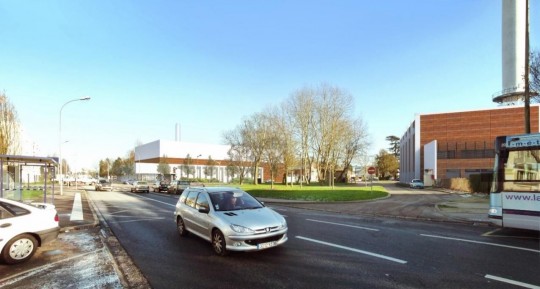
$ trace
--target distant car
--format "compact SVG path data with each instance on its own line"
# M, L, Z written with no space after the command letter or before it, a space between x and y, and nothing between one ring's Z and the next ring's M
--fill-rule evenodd
M167 181L156 181L153 186L153 191L156 192L164 192L168 191L168 190L170 183Z
M170 194L180 194L187 188L191 185L191 182L189 181L177 180L179 181L172 181L168 187L167 192Z
M108 181L105 179L99 179L97 183L95 185L95 191L112 191L112 184Z
M150 189L148 182L144 181L135 181L132 186L131 188L131 192L140 192L149 193Z
M224 256L230 251L256 251L274 247L284 244L288 239L287 234L288 228L285 218L273 210L265 206L246 192L236 188L226 187L191 187L184 190L176 204L175 217L178 234L183 237L190 233L211 242L214 251L217 255Z
M14 264L26 261L31 258L39 246L56 239L60 231L58 215L54 205L42 203L35 203L30 205L19 202L6 199L0 197L0 255L2 260L7 264Z
M424 188L424 184L422 180L418 179L413 179L410 183L410 188L415 188L422 189Z

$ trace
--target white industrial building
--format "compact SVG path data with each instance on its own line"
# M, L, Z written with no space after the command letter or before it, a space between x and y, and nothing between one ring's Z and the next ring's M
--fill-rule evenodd
M189 164L194 168L194 175L187 176L180 169L176 169L174 173L171 170L174 179L189 178L195 178L199 179L208 178L213 178L226 183L231 181L234 176L229 176L226 169L229 162L228 152L231 146L225 145L221 145L194 143L179 141L156 140L152 142L135 147L135 172L138 177L147 180L155 180L159 175L157 168L159 163L163 161L170 165L171 169L180 167L185 164L185 160L189 157L193 161ZM206 176L205 169L210 158L215 161L215 172L213 176Z

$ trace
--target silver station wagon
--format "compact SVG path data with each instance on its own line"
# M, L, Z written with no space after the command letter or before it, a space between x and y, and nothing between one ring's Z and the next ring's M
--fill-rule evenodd
M224 256L230 251L257 251L281 245L287 241L287 224L283 216L267 207L247 193L237 188L225 187L192 187L184 190L176 205L175 213L175 219L177 226L178 234L183 237L190 233L198 236L212 243L212 247L217 255Z

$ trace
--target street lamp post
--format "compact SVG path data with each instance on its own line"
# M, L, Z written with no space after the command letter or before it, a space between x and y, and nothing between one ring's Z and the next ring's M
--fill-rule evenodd
M65 106L71 102L80 101L90 100L90 97L86 97L70 100L63 104L60 110L59 115L59 172L61 176L60 181L60 195L63 195L63 181L64 177L62 169L62 111Z

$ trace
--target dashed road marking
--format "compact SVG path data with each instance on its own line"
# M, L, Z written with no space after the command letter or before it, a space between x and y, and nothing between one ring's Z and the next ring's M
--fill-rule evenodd
M313 239L300 236L296 236L296 238L320 244L325 245L332 247L346 250L354 252L371 256L395 262L402 264L406 264L408 262L403 260L387 256L374 253L349 247L344 246L331 243Z
M154 199L141 196L137 195L137 197L145 199L156 202L170 206L174 207L177 205L173 204L170 204L165 202L159 201Z
M487 274L486 276L485 274L485 278L494 280L510 284L523 287L526 288L536 289L540 289L540 286L538 286L517 281L509 279L491 275Z
M433 235L424 234L420 234L421 236L435 238L451 240L465 242L480 244L494 246L520 250L529 251L537 253L540 253L540 250L525 248L513 246L504 245L500 244L485 242L464 239L449 237Z
M364 227L352 225L337 223L324 221L311 219L305 219L308 221L317 222L322 223L335 225L349 227L366 230L374 231L378 231L380 230L376 229Z

